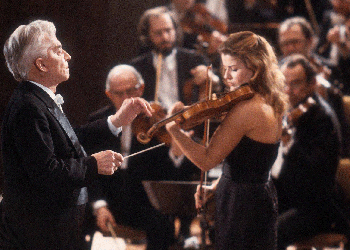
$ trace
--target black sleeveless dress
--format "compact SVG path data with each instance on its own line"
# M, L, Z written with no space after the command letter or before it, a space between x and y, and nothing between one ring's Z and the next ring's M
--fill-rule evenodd
M277 215L277 195L273 184L269 177L270 170L277 156L279 143L273 144L267 144L256 141L244 136L240 142L232 152L227 157L224 164L222 176L216 190L215 243L217 250L273 250L277 248L277 229L276 225Z

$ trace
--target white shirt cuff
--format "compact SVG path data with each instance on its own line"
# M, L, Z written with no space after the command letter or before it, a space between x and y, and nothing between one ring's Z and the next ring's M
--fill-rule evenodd
M170 149L169 151L169 156L170 158L173 162L176 168L179 168L181 165L185 156L184 155L183 153L181 156L175 156L173 152Z
M114 136L118 136L121 131L122 131L122 127L115 127L112 122L111 120L111 116L109 116L107 120L108 126L111 132Z
M95 202L93 202L92 206L94 214L99 208L103 207L106 207L108 205L106 201L104 200L98 200Z

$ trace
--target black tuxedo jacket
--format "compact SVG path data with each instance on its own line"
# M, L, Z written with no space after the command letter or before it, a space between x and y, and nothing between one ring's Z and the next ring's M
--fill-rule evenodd
M284 161L281 172L276 185L279 197L279 202L282 208L293 208L316 206L320 209L324 209L331 204L330 200L334 197L334 189L336 172L340 153L341 137L339 124L336 116L333 110L321 97L315 95L312 97L316 100L316 104L309 108L298 120L294 137L294 142L287 154L284 157Z
M126 207L145 206L150 206L148 199L142 184L142 180L175 180L188 181L196 179L201 171L196 167L186 158L180 167L176 168L169 156L169 147L163 146L132 157L128 159L128 169L120 169L111 176L99 176L99 182L95 182L95 186L91 191L91 202L100 199L104 199L115 208L122 209ZM103 143L94 145L93 151L97 151L110 149L116 152L121 152L121 136L110 140L104 140ZM137 141L136 136L132 136L130 154L138 152L161 143L154 138L148 144L144 145ZM91 114L89 120L93 121L108 117L108 116L117 112L113 106L107 106Z
M192 77L190 71L194 68L199 65L208 65L208 60L201 55L194 52L194 51L181 48L177 48L176 61L177 59L177 69L179 93L180 101L185 103L183 89L186 82L188 80ZM145 82L145 88L143 96L147 101L154 101L155 93L156 74L156 70L153 65L153 56L152 52L148 52L132 60L130 63L133 66L139 71L143 78ZM198 98L195 94L194 99ZM196 99L192 101L197 101Z
M48 228L53 228L49 218L62 218L68 211L86 203L87 199L87 186L97 175L97 163L95 158L86 155L85 151L81 144L79 139L86 144L103 139L111 135L106 120L100 120L80 128L76 135L65 116L49 95L39 87L29 82L21 82L14 92L5 112L2 129L2 144L4 175L3 213L10 227L20 238L25 237L25 232L30 225L35 225L37 221ZM19 229L18 221L28 226L21 228L22 234ZM26 238L20 241L27 242Z

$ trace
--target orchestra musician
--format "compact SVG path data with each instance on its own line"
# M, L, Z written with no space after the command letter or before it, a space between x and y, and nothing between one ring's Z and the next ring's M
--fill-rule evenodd
M320 36L320 40L318 44L318 52L336 64L339 69L340 73L337 79L342 86L342 92L347 95L350 94L350 74L348 69L350 64L350 17L350 2L343 0L331 0L332 8L324 13L323 21L321 25L322 29Z
M143 95L144 99L158 103L167 110L177 101L181 101L188 104L198 101L203 93L200 89L204 89L207 78L207 70L208 60L203 56L193 51L178 47L176 41L177 35L176 28L176 24L169 10L165 7L158 7L145 11L141 17L138 28L141 41L146 45L150 46L152 50L141 55L133 59L130 63L142 76L145 82L145 87ZM181 238L187 238L191 235L189 227L193 218L182 218L180 234ZM209 74L213 81L214 89L217 91L220 87L219 77L211 72Z
M335 196L334 192L336 171L340 154L341 136L338 120L335 113L331 107L316 91L316 71L310 62L302 55L295 54L288 57L280 67L286 78L287 92L291 107L287 123L290 133L284 134L279 152L279 157L273 167L272 175L277 189L279 206L278 229L278 249L283 250L293 243L306 239L319 233L331 230L331 226L335 220L336 210L334 206L335 202ZM300 108L303 112L296 112Z
M173 147L160 147L126 159L125 159L118 171L111 176L99 176L98 180L90 191L92 207L95 218L92 217L92 224L97 224L98 228L92 228L92 230L100 230L108 235L110 233L106 223L110 223L118 230L117 225L123 225L146 232L147 250L167 250L174 242L174 228L170 218L154 208L151 204L143 187L142 180L175 180L190 181L200 174L193 165L189 167L189 161L185 159L178 153L173 154ZM100 109L92 113L89 117L90 122L106 117L120 109L121 105L125 99L141 97L146 86L142 77L136 69L129 65L121 65L114 66L110 71L106 80L106 88L105 92L111 104ZM122 133L120 137L106 141L102 144L95 144L93 151L102 150L108 148L121 153L124 157L133 154L160 143L155 137L147 146L137 141L133 125L122 126ZM134 122L138 122L138 117ZM86 232L91 234L94 232Z
M341 152L343 156L349 155L350 149L349 141L350 135L344 112L344 107L342 97L342 93L339 88L335 85L335 81L331 81L334 75L340 75L337 70L337 68L324 58L317 54L314 50L315 40L316 38L311 25L305 18L299 17L292 17L284 20L280 25L278 33L278 39L281 56L280 63L283 64L283 58L296 53L305 56L317 71L316 80L316 90L332 107L336 113L341 126L341 130L343 139Z
M210 140L209 146L202 146L186 136L176 122L170 122L165 126L184 154L201 170L207 171L224 161L223 172L220 179L214 187L216 203L215 222L215 249L221 250L226 249L259 249L264 250L276 248L277 195L273 184L269 177L270 170L277 155L277 151L282 131L282 117L287 105L287 98L283 91L284 87L284 77L277 64L277 59L270 44L262 37L250 32L238 32L230 35L228 39L220 46L219 51L221 56L225 83L232 91L247 82L255 95L250 99L239 102L228 112ZM178 103L173 106L171 113L182 108L182 103ZM197 193L195 198L203 197ZM198 202L199 207L202 202Z
M140 19L139 26L140 40L152 48L152 50L141 55L133 59L130 64L134 66L141 74L145 82L146 88L143 96L146 100L159 102L163 107L168 109L174 103L180 100L188 104L195 102L199 99L199 95L198 90L200 86L204 86L207 76L207 71L208 59L201 55L192 51L177 46L176 41L177 35L176 28L176 24L169 10L165 7L156 7L145 11ZM193 94L189 99L185 93L185 89L190 80L194 83L190 94ZM212 74L211 75L215 88L220 87L219 83L219 79L216 75Z
M25 25L19 26L10 36L4 46L4 54L8 68L16 80L20 82L12 96L5 113L1 132L4 174L4 191L1 206L0 249L39 249L76 250L82 248L81 232L85 208L88 198L87 187L99 174L108 175L113 174L123 161L122 155L110 150L101 151L88 156L85 151L96 143L100 143L109 137L115 138L120 132L120 127L129 123L141 112L147 113L151 117L151 107L145 100L140 98L129 99L122 103L122 108L108 117L88 124L74 131L63 112L62 106L63 100L62 96L55 94L57 86L68 79L70 75L68 63L71 57L62 47L61 43L56 36L56 29L53 23L41 20L37 20Z
M169 9L178 25L178 31L180 38L180 46L190 49L199 50L209 56L217 51L218 46L225 40L228 29L228 24L222 21L210 12L207 8L205 4L197 2L194 0L171 0L169 7Z

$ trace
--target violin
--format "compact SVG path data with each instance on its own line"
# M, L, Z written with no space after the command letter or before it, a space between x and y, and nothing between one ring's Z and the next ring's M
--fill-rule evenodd
M188 130L202 123L208 119L221 117L227 113L234 105L241 101L251 99L254 95L254 93L248 84L244 84L235 90L222 95L221 97L213 96L213 99L202 101L192 105L177 113L167 118L161 120L155 123L147 130L143 129L138 132L136 136L139 142L146 144L150 141L153 136L158 136L164 133L161 131L165 131L167 135L164 137L167 139L171 137L166 131L164 127L167 123L174 121L184 130ZM136 121L132 123L137 123L137 119ZM170 141L166 141L167 144Z
M134 120L131 125L133 133L137 138L139 142L139 134L146 134L149 128L154 124L155 124L160 121L165 119L167 115L167 110L163 107L157 102L151 102L150 104L153 110L151 115L153 116L149 117L144 114L139 114ZM171 141L172 139L170 135L166 130L164 126L159 128L155 136L158 141L165 143L165 145L169 146L171 145Z
M188 33L192 34L193 33L203 36L203 41L209 42L211 34L214 30L216 30L223 34L227 34L228 28L226 24L214 16L208 11L203 3L196 3L192 8L187 11L184 17L181 21L181 25L183 30Z
M287 120L283 122L282 127L282 138L283 136L285 142L288 142L291 138L292 132L292 128L293 128L298 125L298 122L301 116L307 112L310 108L316 104L316 102L312 97L308 97L304 102L299 104L296 108L292 109L287 115Z

